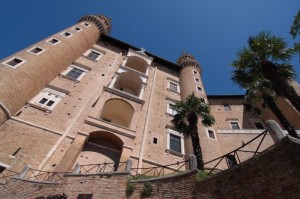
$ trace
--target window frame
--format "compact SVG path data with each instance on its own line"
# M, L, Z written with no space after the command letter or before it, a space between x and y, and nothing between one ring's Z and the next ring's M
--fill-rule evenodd
M185 155L184 140L184 136L178 132L174 130L171 129L167 129L167 148L170 152L179 153L177 154ZM180 138L181 147L181 151L180 152L173 150L170 148L171 144L171 135L170 137L171 133L174 136L176 136Z
M63 31L65 32L60 33L60 35L66 38L69 38L73 36L73 34L67 31ZM68 36L65 34L70 34Z
M223 110L226 111L230 111L231 109L231 108L230 104L223 104Z
M57 105L66 95L66 94L56 90L54 90L50 88L45 88L31 100L30 99L29 104L38 109L39 109L50 112L54 109ZM46 99L47 100L43 103L40 103L42 99ZM46 105L50 102L53 101L53 103L49 106ZM49 97L50 96L52 97Z
M198 71L194 70L193 69L193 74L196 75L198 75Z
M27 52L31 53L37 56L38 55L39 55L46 51L45 49L38 46L35 46L27 50ZM36 49L37 48L41 49L41 51L37 53L32 52L32 50Z
M77 32L83 31L81 30L83 29L79 27L79 26L75 26L71 28L73 30ZM76 30L77 27L79 30Z
M168 84L167 87L168 85L168 90L176 93L180 93L180 87L178 83L171 80L168 80ZM173 86L176 86L176 92L175 89L171 89L171 85L173 84Z
M238 121L229 121L230 126L232 130L240 130L241 129L240 125ZM233 125L234 124L236 124L238 128L234 128Z
M200 93L203 93L203 91L202 87L196 85L196 91ZM199 88L200 88L200 89L199 90Z
M61 77L62 75L63 77L71 80L74 81L80 82L80 81L83 77L83 76L87 74L88 70L87 70L83 68L72 64L72 65L69 66L66 70L61 73ZM76 79L69 76L67 75L74 69L76 69L82 71L82 72Z
M92 25L90 23L86 22L82 22L81 25L85 27L90 27Z
M99 61L104 54L104 53L101 52L97 50L93 49L90 49L88 50L82 55L88 59L96 62ZM90 53L94 53L92 52L99 54L99 56L95 59L90 58L89 55Z
M45 41L46 42L52 45L54 45L54 46L59 44L60 42L61 44L61 40L60 40L56 38L53 37ZM55 43L51 43L52 40L57 40L57 42Z
M15 56L1 63L4 65L14 69L19 67L25 63L27 62L25 60ZM22 62L18 63L17 64L13 66L9 64L7 64L15 59L17 59L21 61Z
M217 140L216 135L214 130L210 129L206 129L208 139ZM213 137L210 136L210 132L214 133L213 134Z
M167 101L167 114L172 115L173 116L177 114L177 111L170 107L173 105L175 105L175 103L173 102Z

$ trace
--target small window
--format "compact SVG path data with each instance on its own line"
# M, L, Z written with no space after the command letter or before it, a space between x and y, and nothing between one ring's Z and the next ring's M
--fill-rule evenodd
M79 194L77 197L77 199L92 199L93 194Z
M0 166L0 174L3 173L6 168L7 167Z
M60 34L63 35L64 37L68 37L67 38L72 36L72 34L68 32L64 32Z
M38 55L45 51L45 50L39 47L34 47L28 50L28 52L30 52L36 55Z
M153 137L153 143L156 144L157 144L157 138L155 137Z
M231 108L229 104L224 104L223 106L225 111L227 111L231 110Z
M84 56L89 59L94 61L98 61L101 57L102 55L103 54L99 52L94 50L88 50L88 51L84 53Z
M240 129L238 122L230 122L232 130L233 129Z
M12 58L2 63L3 64L10 67L15 68L16 68L23 64L24 62L25 64L25 61L19 58L15 57Z
M198 72L194 70L193 73L194 74L198 74Z
M176 83L169 81L169 87L168 85L169 90L175 92L179 92L179 85Z
M80 81L84 75L88 72L87 70L75 65L71 65L69 68L61 73L62 76L66 78L74 81L75 80Z
M226 155L226 158L229 169L230 168L237 165L237 161L236 160L235 155L234 155L228 154L230 155Z
M53 38L50 39L45 42L51 43L52 45L56 45L61 42L60 40Z
M174 110L174 106L175 104L168 102L167 105L167 113L171 115L175 115L178 113L176 112L178 111Z
M78 80L77 79L85 72L81 70L76 68L72 68L66 75L67 76L72 79Z
M264 129L264 127L262 123L258 122L254 122L254 124L257 130L258 129Z
M81 24L87 27L91 26L90 25L89 23L85 22Z
M72 30L78 31L76 32L80 32L82 29L76 26L72 28L74 29Z
M51 110L59 103L66 94L49 88L45 88L35 97L28 103L34 107L39 108L39 107L44 109Z
M200 79L199 78L195 78L196 83L197 82L200 82Z
M197 87L197 91L200 92L202 92L202 88L201 87Z
M208 130L208 137L212 139L215 139L215 135L213 131L212 130Z

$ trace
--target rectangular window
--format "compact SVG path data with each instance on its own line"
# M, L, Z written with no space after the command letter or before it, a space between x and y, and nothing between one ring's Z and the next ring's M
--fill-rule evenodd
M24 62L25 64L25 61L19 58L15 57L12 58L2 63L3 64L10 67L15 68L16 68L23 64Z
M81 70L76 68L72 68L66 75L68 77L72 79L78 80L77 79L85 72Z
M184 154L184 142L183 135L173 130L169 129L167 129L167 147L172 153L172 151L175 152L182 154Z
M35 47L30 49L27 51L36 55L38 55L45 51L45 50L39 47Z
M233 129L240 129L238 122L230 122L232 130Z
M49 88L45 88L35 97L29 102L33 107L46 109L47 110L52 110L62 99L62 98L66 96L66 94Z
M230 105L228 104L224 104L223 106L225 111L227 111L231 110Z
M78 32L80 32L82 29L76 26L77 27L73 27L74 30Z
M100 55L100 54L94 51L91 51L87 56L88 58L93 60L97 60L97 59Z
M63 35L63 36L68 38L68 37L72 36L72 34L68 32L64 32L60 34Z
M47 42L53 45L56 45L61 42L60 40L53 38L50 39L45 42Z
M89 23L85 22L81 24L84 26L89 27L91 25Z
M178 92L179 91L178 86L179 85L175 83L170 81L169 84L169 90L173 91L174 92Z
M177 151L175 152L181 153L181 137L177 136L173 134L170 134L170 150Z
M263 127L262 123L258 122L254 122L254 124L257 130L258 129L264 129L264 125Z
M214 139L215 139L215 135L213 131L212 130L208 130L208 134L209 138Z
M229 155L231 154L227 155L226 154L226 158L229 169L230 168L236 165L237 165L237 161L236 160L235 155Z
M168 102L167 107L167 113L172 114L170 115L175 115L178 113L176 112L178 111L174 110L174 106L175 104Z

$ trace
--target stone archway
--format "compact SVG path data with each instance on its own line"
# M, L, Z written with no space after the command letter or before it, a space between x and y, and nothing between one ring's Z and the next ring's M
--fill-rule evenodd
M117 166L120 160L121 155L123 147L123 141L117 136L112 133L104 131L96 131L98 132L94 132L90 133L89 137L78 157L76 163L78 163L81 165L109 163L113 163Z

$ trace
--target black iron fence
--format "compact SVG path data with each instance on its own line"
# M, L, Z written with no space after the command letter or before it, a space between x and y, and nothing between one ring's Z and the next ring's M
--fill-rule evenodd
M106 163L96 164L80 165L80 169L77 173L87 174L90 173L90 174L93 173L110 172L114 172L119 170L122 169L124 170L126 165L126 162L120 162L118 163Z

